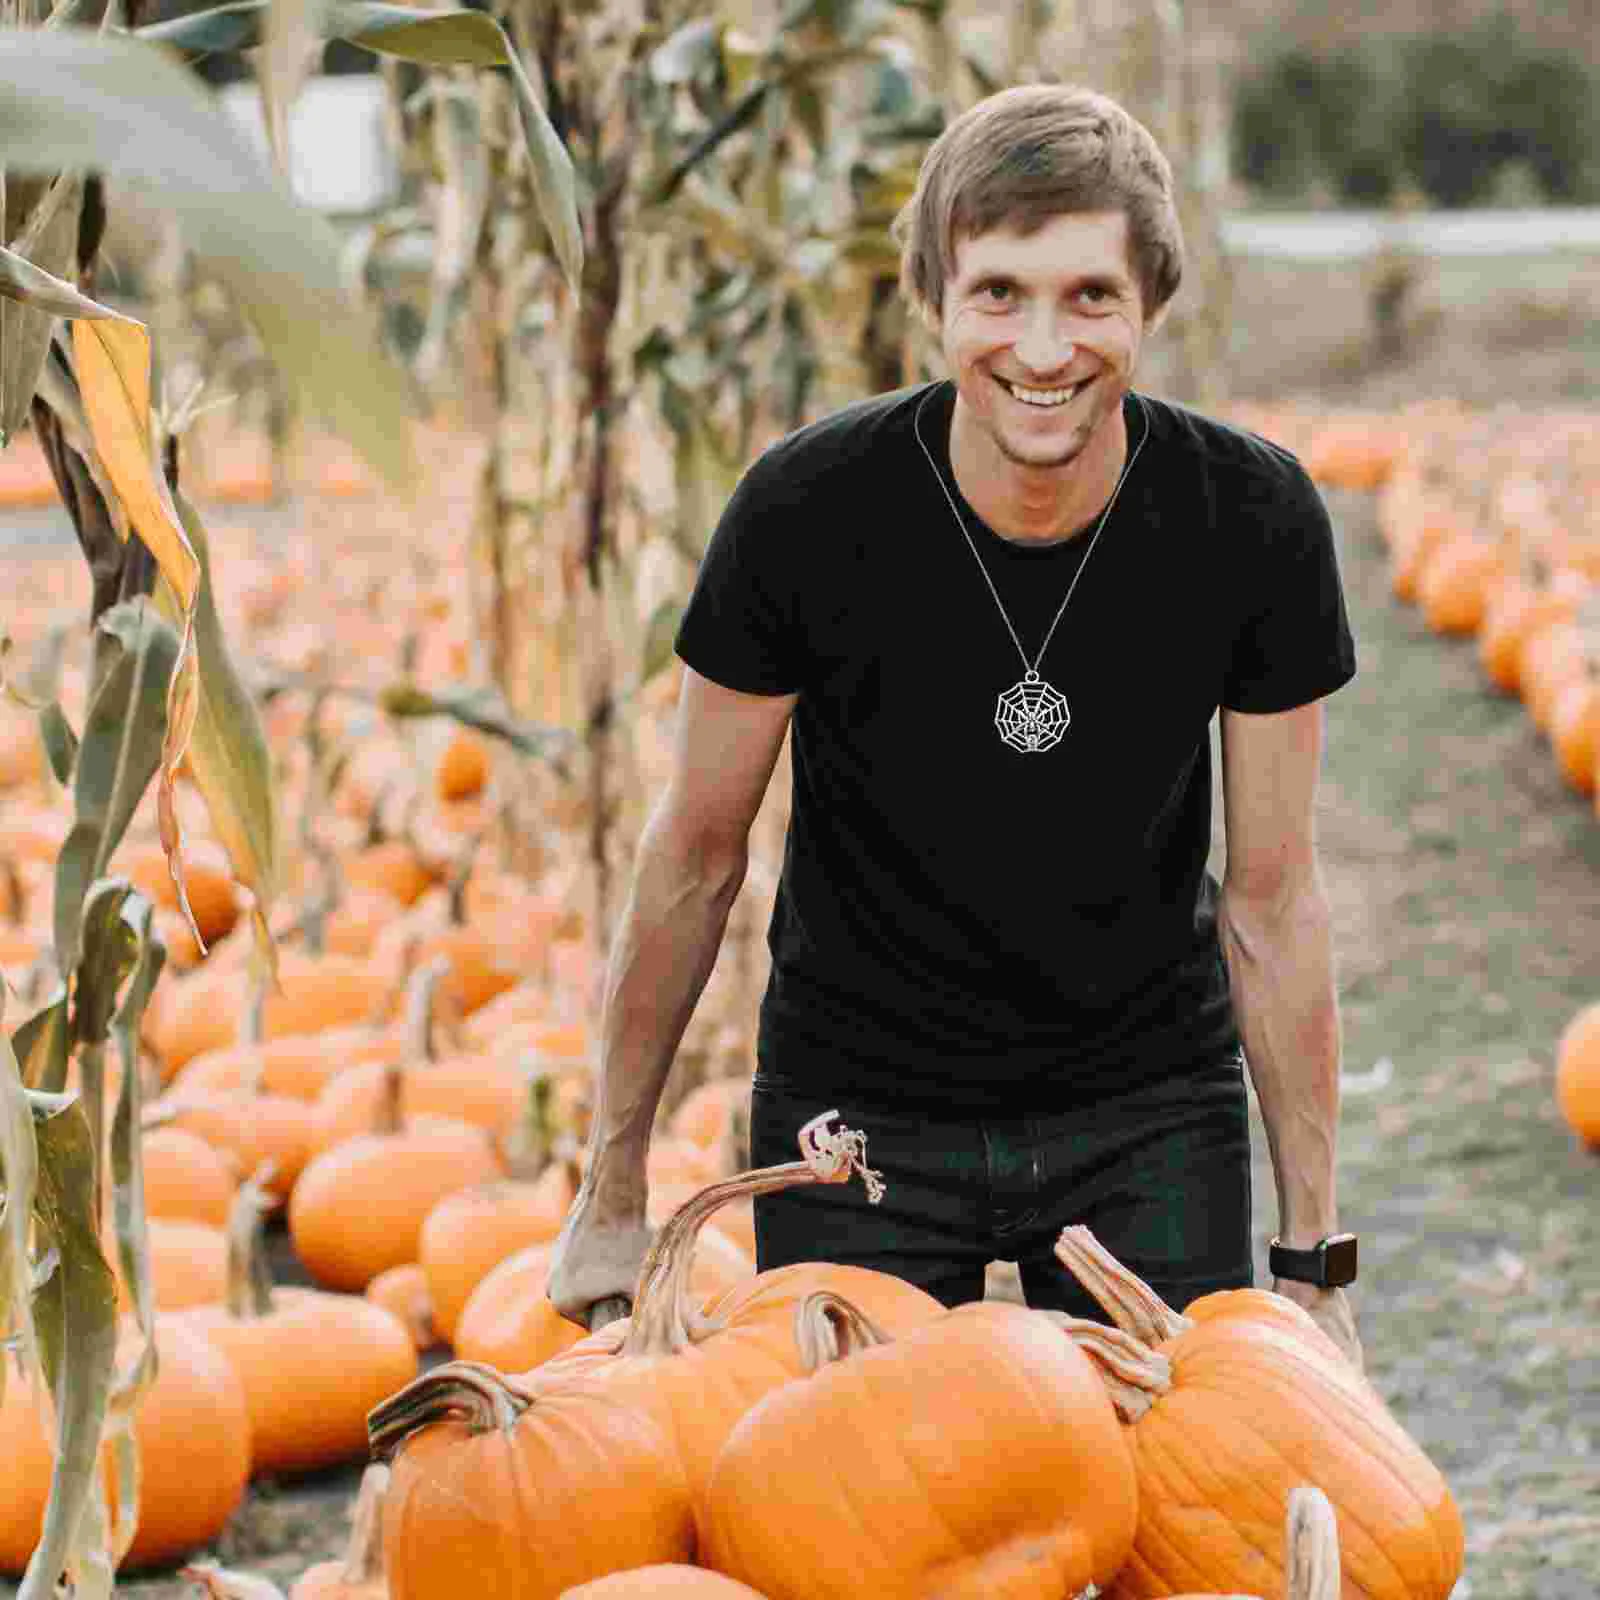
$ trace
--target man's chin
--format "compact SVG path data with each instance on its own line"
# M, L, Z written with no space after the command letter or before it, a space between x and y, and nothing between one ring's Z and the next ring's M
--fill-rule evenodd
M997 441L1003 456L1015 465L1036 470L1047 470L1068 466L1082 454L1086 441L1077 431L1059 440L1017 440L1001 434Z

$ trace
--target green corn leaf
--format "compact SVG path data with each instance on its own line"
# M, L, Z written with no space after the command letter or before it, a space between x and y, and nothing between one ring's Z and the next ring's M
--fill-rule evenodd
M127 1284L142 1337L140 1348L128 1371L117 1375L110 1402L108 1425L114 1445L113 1464L117 1479L118 1527L111 1531L110 1547L113 1563L121 1561L137 1529L133 1513L139 1504L139 1455L130 1427L136 1405L155 1378L157 1362L153 1296L144 1194L141 1132L142 1094L138 1039L144 1013L165 961L166 950L153 931L153 906L137 893L125 901L121 913L135 935L139 950L138 964L112 1025L121 1067L119 1096L112 1122L109 1148L112 1212L122 1279Z
M121 647L88 711L74 781L75 820L57 860L54 912L54 943L60 969L69 973L78 961L79 921L90 886L101 876L160 763L166 724L167 688L180 647L177 634L143 599L118 603L104 613L98 626Z
M110 877L95 880L85 897L81 919L80 948L74 991L73 1036L76 1043L97 1046L106 1042L121 986L133 970L139 958L138 934L123 913L134 890L126 878Z
M30 1237L37 1178L37 1155L32 1115L18 1061L9 1037L0 1030L0 1189L5 1197L0 1208L0 1338L14 1349L25 1377L36 1383L40 1372L31 1307ZM3 1401L9 1356L0 1348L0 1397Z
M17 1600L52 1600L66 1562L78 1554L82 1516L96 1485L98 1455L114 1369L116 1337L116 1282L101 1250L93 1192L95 1153L88 1120L77 1100L44 1102L34 1096L39 1174L35 1212L43 1238L56 1255L55 1269L35 1293L34 1313L43 1368L53 1399L56 1424L55 1463L43 1533L23 1578Z
M47 355L53 327L53 314L25 303L30 295L0 291L7 297L0 305L0 447L6 443L24 423ZM60 281L74 263L83 195L82 177L63 173L41 194L19 233L10 241L9 262L0 265L0 276L9 277L11 264L20 260L33 265L42 274Z
M431 66L506 67L512 77L528 151L537 205L569 284L576 293L582 279L583 249L577 178L570 156L501 24L486 11L459 9L421 9L370 0L332 0L321 13L326 34L376 53ZM267 0L246 0L135 30L142 40L165 44L192 56L261 45Z

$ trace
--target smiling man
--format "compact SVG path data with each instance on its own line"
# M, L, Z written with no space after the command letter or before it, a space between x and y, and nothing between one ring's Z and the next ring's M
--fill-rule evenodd
M1029 1303L1098 1316L1051 1251L1063 1226L1081 1222L1173 1304L1252 1281L1252 1215L1245 1062L1258 1095L1277 1184L1274 1287L1302 1303L1359 1364L1361 1351L1343 1288L1354 1273L1354 1238L1339 1231L1335 1178L1339 1043L1329 924L1312 831L1325 697L1354 674L1354 656L1326 509L1294 457L1251 434L1137 392L1138 358L1180 285L1183 250L1167 162L1145 129L1110 99L1079 88L1034 85L993 95L954 122L931 149L898 230L905 295L941 341L948 379L861 401L779 441L747 471L714 532L677 643L685 668L673 772L642 838L608 973L599 1092L586 1181L556 1250L549 1293L569 1317L632 1289L646 1243L644 1157L666 1072L713 963L745 865L749 827L792 728L793 801L760 1025L750 1136L756 1164L793 1159L797 1129L829 1107L863 1132L888 1192L876 1207L853 1185L791 1190L755 1202L759 1267L816 1258L891 1271L953 1304L981 1296L989 1259L1016 1260ZM1227 858L1221 885L1207 873L1212 783L1209 726L1220 710Z

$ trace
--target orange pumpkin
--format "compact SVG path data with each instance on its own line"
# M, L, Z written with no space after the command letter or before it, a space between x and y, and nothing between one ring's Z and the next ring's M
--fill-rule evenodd
M197 1133L172 1125L152 1128L142 1136L143 1182L146 1216L152 1219L188 1220L219 1228L225 1226L238 1182L238 1174L226 1156Z
M187 896L200 934L208 948L231 932L239 920L243 891L235 879L226 853L219 845L203 840L185 843L183 858ZM157 906L173 911L180 910L177 892L165 854L158 843L151 841L142 843L126 842L114 858L113 870L122 873Z
M239 1379L225 1356L175 1314L156 1316L157 1375L135 1411L132 1429L140 1457L138 1529L118 1569L128 1571L163 1566L216 1539L245 1497L250 1457L249 1416ZM44 1429L38 1397L27 1382L10 1377L0 1398L0 1507L0 1572L15 1577L24 1572L42 1527L52 1467L52 1444ZM121 1339L122 1361L131 1358L135 1332L125 1323ZM114 1499L108 1449L102 1454L110 1497Z
M180 1219L150 1218L147 1222L148 1261L153 1302L159 1310L173 1312L222 1300L227 1290L226 1237L222 1228L207 1223ZM107 1255L116 1262L118 1309L125 1314L133 1310L132 1296L122 1277L119 1259L110 1251Z
M230 1093L252 1086L262 1092L313 1102L328 1082L345 1069L367 1062L397 1062L403 1049L403 1035L398 1028L357 1024L277 1037L255 1046L236 1044L205 1052L188 1060L174 1080L183 1092Z
M310 1143L315 1155L372 1128L381 1103L390 1092L398 1092L400 1115L405 1118L430 1116L445 1117L477 1127L493 1138L504 1138L517 1123L527 1094L527 1074L475 1054L408 1063L371 1061L350 1067L330 1079L314 1102Z
M285 949L280 959L280 989L268 994L262 1012L262 1038L271 1040L287 1034L306 1034L323 1028L369 1022L384 1017L392 1005L392 984L386 975L352 959L310 956ZM212 969L209 962L167 986L167 1003L146 1013L145 1038L162 1060L163 1076L169 1077L200 1052L234 1045L241 1037L241 1020L247 1013L248 973L238 968Z
M225 1155L239 1172L250 1173L270 1162L273 1172L271 1187L281 1200L289 1194L310 1157L314 1122L313 1109L307 1102L283 1095L242 1091L214 1092L176 1086L152 1106L160 1115L170 1115L170 1124L201 1136Z
M1479 661L1494 685L1509 695L1521 693L1521 650L1530 634L1554 622L1573 620L1589 585L1581 576L1562 570L1543 587L1521 577L1509 579L1495 591L1486 608L1477 643Z
M188 1320L226 1354L239 1375L250 1415L252 1474L277 1476L316 1470L359 1459L366 1455L366 1416L371 1407L417 1375L417 1353L410 1336L389 1313L361 1297L296 1287L273 1288L261 1254L260 1224L270 1200L258 1178L241 1187L228 1230L228 1281L224 1302L188 1312Z
M1509 558L1502 546L1475 535L1458 535L1441 544L1425 561L1417 581L1417 598L1429 626L1439 633L1468 635L1476 633L1483 624L1491 591L1507 570Z
M1549 733L1555 703L1562 690L1569 684L1583 679L1588 671L1588 654L1584 634L1576 623L1557 621L1527 636L1521 651L1519 674L1522 699L1536 726L1543 732Z
M1558 1041L1556 1055L1556 1097L1559 1108L1569 1127L1588 1148L1600 1150L1600 1001L1581 1008L1567 1024Z
M384 1270L374 1277L363 1292L365 1298L388 1312L406 1329L417 1351L432 1350L443 1341L434 1324L426 1277L419 1262L408 1262Z
M1580 794L1593 795L1596 790L1597 765L1600 761L1600 677L1591 670L1567 683L1556 693L1550 713L1550 739L1565 781Z
M1116 1322L1114 1327L1047 1313L1097 1364L1128 1431L1139 1487L1139 1525L1132 1552L1106 1594L1118 1600L1155 1600L1201 1581L1203 1591L1278 1594L1285 1588L1281 1556L1262 1548L1258 1532L1266 1506L1282 1517L1290 1489L1306 1482L1324 1490L1350 1530L1344 1553L1346 1587L1369 1600L1446 1600L1462 1570L1464 1540L1459 1510L1442 1476L1386 1409L1376 1392L1342 1356L1330 1356L1275 1316L1226 1312L1220 1295L1203 1322L1180 1316L1101 1247L1086 1227L1064 1229L1056 1254ZM1203 1499L1171 1491L1175 1483L1203 1486ZM1150 1342L1150 1329L1177 1328L1176 1336Z
M889 1341L870 1327L841 1358L823 1361L809 1377L772 1390L749 1409L722 1445L697 1508L697 1559L777 1600L847 1600L866 1593L888 1600L917 1600L935 1594L1051 1599L1109 1583L1132 1549L1140 1504L1128 1443L1094 1365L1041 1318L1021 1306L979 1302L960 1306ZM800 1315L829 1302L848 1319L855 1309L827 1295L808 1300Z
M420 1231L418 1259L426 1280L436 1326L447 1341L455 1342L458 1323L472 1294L495 1267L525 1247L555 1240L575 1196L578 1180L574 1162L552 1161L535 1179L508 1177L446 1196L431 1210ZM474 1357L500 1366L487 1355Z
M452 1119L420 1116L379 1131L353 1137L318 1154L305 1166L289 1198L289 1230L297 1255L315 1280L326 1287L359 1293L384 1269L417 1260L421 1225L438 1201L454 1190L484 1183L501 1174L501 1166L483 1130Z

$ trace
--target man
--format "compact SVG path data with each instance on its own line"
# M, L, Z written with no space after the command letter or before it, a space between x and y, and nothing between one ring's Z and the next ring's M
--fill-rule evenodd
M989 1259L1016 1260L1028 1303L1098 1315L1051 1252L1062 1226L1081 1222L1173 1304L1252 1280L1250 1166L1243 1048L1268 1132L1280 1220L1273 1287L1302 1304L1359 1364L1360 1347L1345 1296L1355 1241L1340 1233L1334 1181L1340 1044L1327 913L1312 825L1325 697L1355 671L1327 512L1297 461L1263 440L1137 393L1134 370L1181 280L1182 247L1167 162L1145 129L1114 102L1082 89L1033 85L993 95L955 121L931 149L899 223L903 291L940 339L950 379L862 401L780 440L747 471L714 532L677 643L685 665L673 775L645 830L609 967L591 1165L556 1251L549 1294L568 1317L631 1291L646 1244L644 1158L662 1083L715 956L745 868L748 830L791 726L794 804L773 921L750 1124L753 1163L792 1160L801 1123L831 1106L861 1131L888 1195L873 1208L855 1185L803 1188L756 1201L758 1267L805 1259L848 1261L903 1275L951 1304L980 1297ZM1206 874L1211 796L1209 723L1220 707L1227 856L1222 886Z

